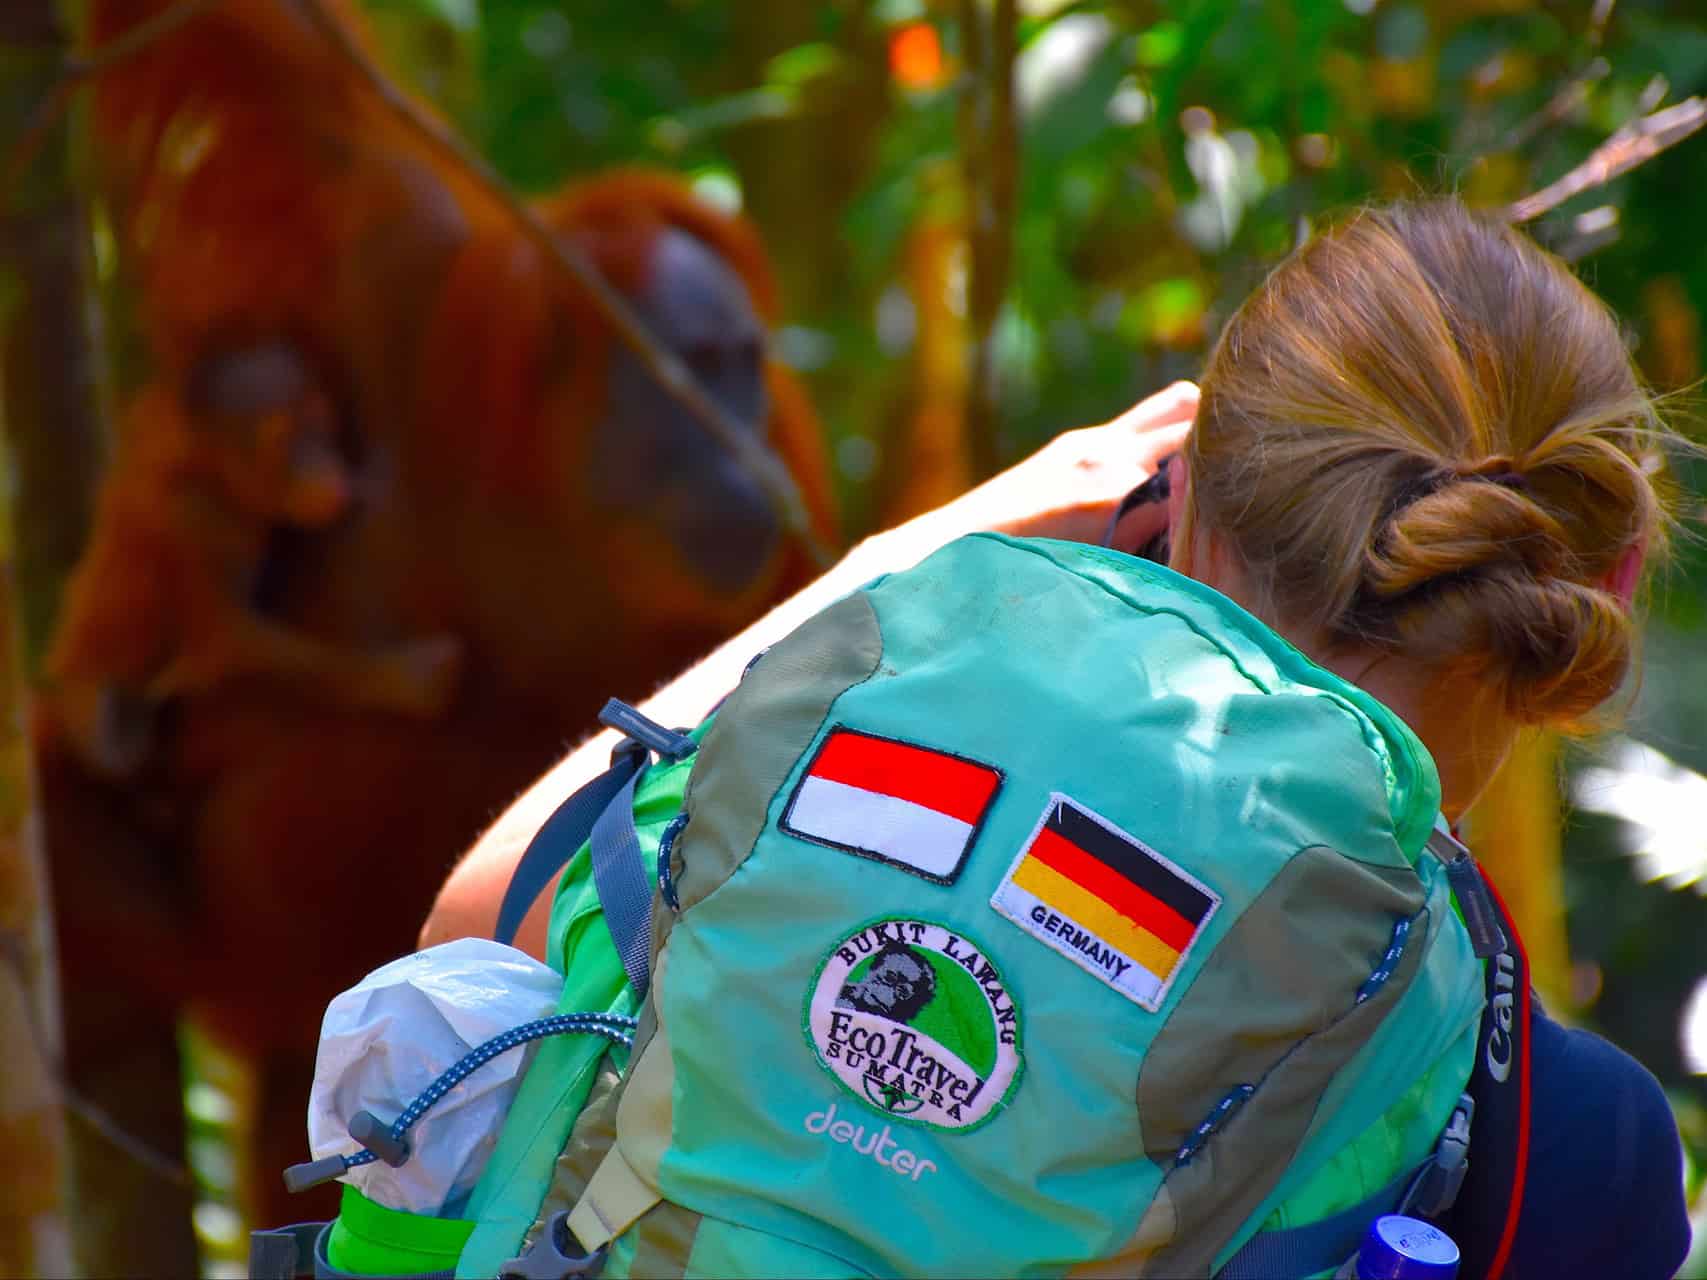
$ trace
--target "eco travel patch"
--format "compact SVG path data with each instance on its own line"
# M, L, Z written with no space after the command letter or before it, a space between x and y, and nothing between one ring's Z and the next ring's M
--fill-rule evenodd
M826 737L800 781L778 826L787 833L906 869L936 883L950 884L958 875L1003 777L1001 770L943 751L838 727Z
M995 910L1147 1010L1157 1012L1183 959L1220 903L1218 894L1135 837L1058 792L990 901Z
M910 918L889 918L867 924L838 941L824 961L808 994L804 1018L807 1035L823 1067L854 1095L888 1117L939 1129L963 1131L984 1122L1010 1098L1022 1071L1019 1013L1000 975L981 947L963 934L932 922Z

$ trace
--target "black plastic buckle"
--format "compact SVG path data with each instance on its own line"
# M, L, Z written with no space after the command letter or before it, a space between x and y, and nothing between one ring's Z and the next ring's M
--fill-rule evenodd
M695 753L698 744L684 732L669 729L656 723L628 704L616 698L608 700L598 716L599 722L624 734L629 739L667 760L679 761Z
M1403 1209L1427 1217L1435 1217L1453 1207L1467 1174L1471 1127L1475 1109L1474 1099L1467 1093L1461 1096L1428 1164L1414 1185Z
M568 1227L568 1211L560 1211L554 1214L536 1240L523 1254L504 1263L499 1270L499 1280L567 1280L571 1277L594 1276L601 1270L608 1250L603 1246L589 1253L581 1247Z
M255 1230L250 1233L250 1248L247 1274L250 1280L296 1280L314 1275L314 1242L328 1224L324 1222L305 1222L268 1230Z
M1474 954L1480 959L1487 959L1506 951L1508 943L1500 923L1500 916L1479 868L1467 847L1448 834L1436 829L1428 838L1427 847L1444 866L1448 880L1472 942Z

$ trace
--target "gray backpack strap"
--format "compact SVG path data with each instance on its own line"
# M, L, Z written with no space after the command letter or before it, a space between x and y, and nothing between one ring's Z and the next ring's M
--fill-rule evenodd
M650 878L642 865L632 817L633 792L652 752L670 760L681 760L698 748L690 736L660 726L618 699L610 699L600 713L599 721L628 735L613 749L611 768L576 791L547 819L523 853L502 900L493 939L511 946L532 903L564 868L582 844L592 838L595 882L614 939L637 994L645 994L644 974L649 955ZM632 862L644 896L645 938L638 972L629 962L635 926L634 879L621 867ZM596 830L602 818L615 814L604 838L606 872L600 873L601 855Z
M648 989L652 933L651 917L652 883L645 867L633 816L634 793L642 770L635 769L595 821L590 836L591 872L606 924L636 998L643 1000Z
M331 1264L327 1255L327 1243L332 1225L328 1222L305 1222L276 1229L250 1232L249 1280L363 1280L358 1274L340 1270ZM413 1273L398 1280L452 1280L454 1271Z
M493 936L500 943L511 946L531 905L565 867L611 804L624 796L632 804L633 787L647 759L645 748L626 740L618 746L611 768L572 794L543 824L519 860L503 898Z
M328 1244L333 1223L315 1224L321 1228L313 1237L311 1244L311 1271L298 1274L313 1276L313 1280L365 1280L361 1274L342 1270L333 1266L328 1258ZM447 1269L431 1272L413 1272L397 1276L393 1280L454 1280L454 1270Z
M274 1229L251 1231L248 1270L249 1280L296 1280L314 1275L315 1240L328 1223L316 1221L295 1224Z

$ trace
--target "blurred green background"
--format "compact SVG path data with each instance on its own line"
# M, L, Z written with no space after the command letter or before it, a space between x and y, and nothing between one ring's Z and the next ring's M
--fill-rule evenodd
M573 174L634 162L686 171L704 193L754 218L779 268L787 325L776 338L783 357L805 375L829 432L849 539L952 493L1066 428L1108 418L1168 380L1195 375L1222 320L1318 219L1366 199L1453 190L1474 204L1499 208L1562 177L1628 122L1707 90L1707 5L1645 0L1184 0L1180 3L920 0L368 0L393 69L438 105L519 191L543 193ZM1707 1229L1707 737L1707 553L1699 534L1707 467L1678 457L1680 531L1670 568L1652 596L1643 678L1618 729L1565 751L1562 882L1570 960L1557 1012L1605 1033L1642 1059L1671 1092L1686 1139L1698 1241ZM1677 426L1694 435L1707 278L1707 132L1559 205L1529 226L1616 308L1647 377L1674 398ZM1003 138L1003 71L1011 51L1013 139ZM217 1130L222 1105L204 1092L194 1113ZM197 1147L218 1198L218 1144ZM213 1212L202 1223L215 1243L235 1227ZM1699 1245L1684 1274L1707 1277L1707 1248Z

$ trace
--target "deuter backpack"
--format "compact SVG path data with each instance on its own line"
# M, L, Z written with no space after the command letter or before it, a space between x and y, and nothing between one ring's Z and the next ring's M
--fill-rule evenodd
M631 1051L614 1032L560 1036L540 1045L465 1217L455 1274L658 1276L1330 1275L1380 1212L1444 1212L1463 1177L1488 992L1514 983L1495 908L1466 853L1443 828L1436 770L1416 736L1376 699L1321 668L1221 594L1151 563L1080 544L976 534L848 596L761 654L707 723L681 735L620 709L631 735L614 769L548 821L524 859L501 919L501 938L560 870L547 958L566 975L560 1013L637 1019Z

